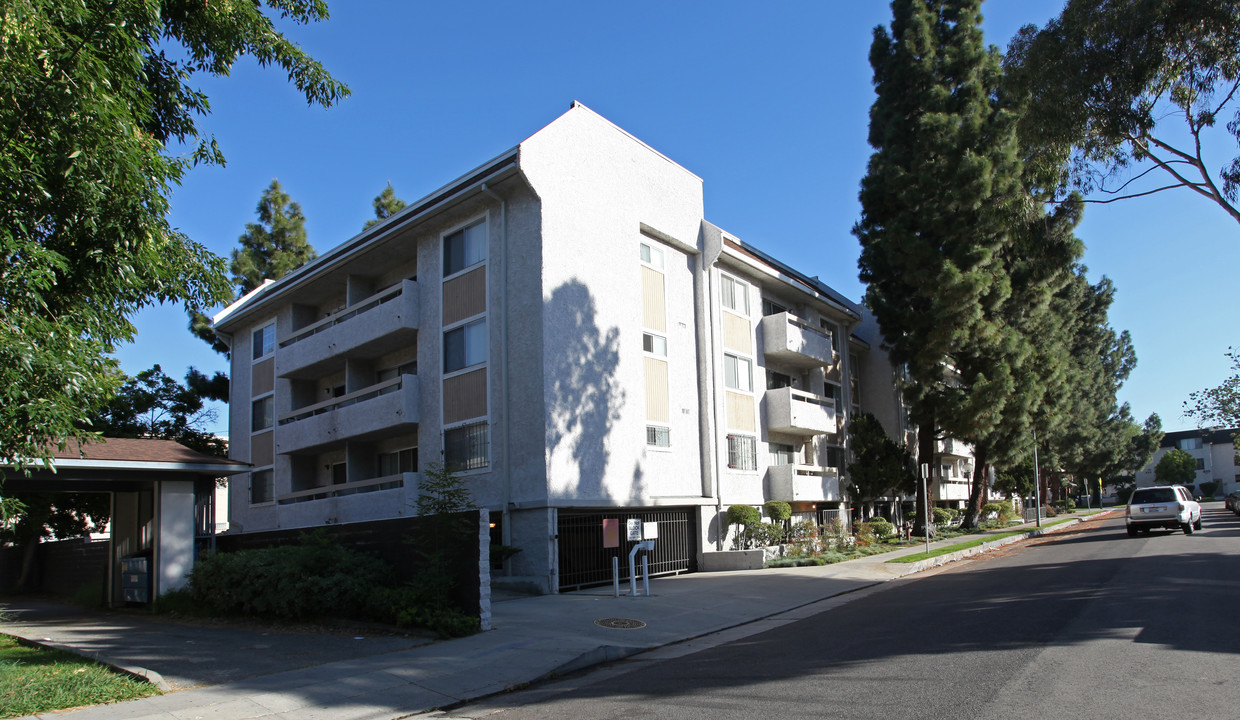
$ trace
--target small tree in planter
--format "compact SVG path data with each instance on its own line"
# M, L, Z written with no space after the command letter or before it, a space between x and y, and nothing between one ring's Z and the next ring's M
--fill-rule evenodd
M792 512L790 504L783 501L772 500L764 503L764 508L768 517L772 522L786 527L787 521L791 518Z
M749 505L731 505L727 512L728 526L738 525L744 528L737 534L736 543L739 549L748 549L751 540L750 535L751 529L761 522L761 515L757 508Z

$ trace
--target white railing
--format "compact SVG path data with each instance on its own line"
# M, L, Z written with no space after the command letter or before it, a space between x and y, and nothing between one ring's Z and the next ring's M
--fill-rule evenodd
M292 336L283 340L278 344L282 349L354 318L359 315L390 301L402 295L405 281L401 281L379 291L359 303L344 309L312 324L299 329Z

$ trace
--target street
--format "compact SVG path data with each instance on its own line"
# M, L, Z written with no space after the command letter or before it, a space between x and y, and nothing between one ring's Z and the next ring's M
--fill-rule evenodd
M1157 531L1137 538L1126 537L1122 515L998 551L979 559L857 593L838 606L747 637L742 629L720 634L713 648L708 640L667 647L588 674L449 711L450 717L543 718L732 718L813 716L847 718L1130 718L1135 717L1234 718L1240 710L1240 519L1213 502L1203 506L1204 529L1192 535Z

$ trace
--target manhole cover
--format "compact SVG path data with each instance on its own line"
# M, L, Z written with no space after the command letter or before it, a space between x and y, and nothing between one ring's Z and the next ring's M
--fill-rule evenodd
M646 623L639 620L627 618L603 618L595 620L595 624L602 627L614 629L638 629L646 627Z

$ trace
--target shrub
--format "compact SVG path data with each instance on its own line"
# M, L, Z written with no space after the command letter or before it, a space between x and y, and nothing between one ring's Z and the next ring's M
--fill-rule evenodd
M993 502L988 502L983 505L982 510L983 515L988 517L992 515L999 517L1003 512L1003 503Z
M885 541L895 536L895 528L893 524L881 517L875 517L866 523L875 537L880 541Z
M799 546L807 550L817 550L819 543L819 529L815 524L809 521L799 521L791 526L786 536L786 540Z
M791 507L788 502L771 500L764 503L764 508L768 517L770 518L772 522L777 522L781 523L791 518Z
M236 615L253 615L285 619L302 619L328 616L359 617L371 606L373 588L385 585L392 572L387 564L374 557L344 548L319 531L302 535L300 544L210 555L199 562L189 574L189 588L193 600L217 613Z
M1046 517L1055 517L1058 513L1053 506L1043 506L1042 509L1043 512Z
M784 540L785 532L783 526L777 523L759 523L747 529L747 533L756 546L761 547L776 545L780 544Z
M748 505L733 505L728 508L726 518L729 526L740 525L745 528L736 536L736 544L742 549L749 547L752 529L761 522L760 512L755 507Z
M837 519L832 519L823 529L822 535L824 547L837 550L849 546L853 540L844 529L842 522Z
M949 524L956 515L951 510L938 507L934 507L932 510L934 524L937 526L941 526Z

